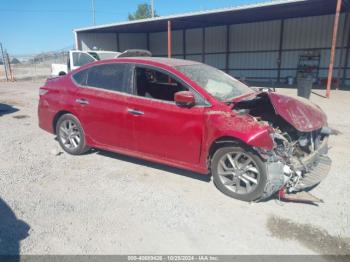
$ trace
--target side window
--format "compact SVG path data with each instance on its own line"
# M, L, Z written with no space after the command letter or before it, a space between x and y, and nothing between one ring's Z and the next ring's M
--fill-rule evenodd
M147 68L142 68L138 67L140 68L136 68L135 81L135 89L137 95L140 96L162 100L169 101L174 101L174 96L176 92L183 91L188 91L188 88L166 74L159 71Z
M200 105L206 105L205 101L198 93L191 90L183 83L173 78L167 74L160 71L148 68L137 67L135 70L134 88L135 90L134 92L139 96L172 102L174 99L175 93L181 91L190 91L194 94L196 99L196 103Z
M109 64L101 65L94 66L88 69L87 70L87 80L86 85L89 86L109 90L129 93L129 91L131 88L131 80L132 66L128 64L117 63L113 64Z
M87 69L80 71L76 73L72 76L75 82L80 85L82 86L86 86L87 82L88 69Z
M84 65L95 61L95 59L89 55L85 53L77 52L73 52L73 62L74 66L79 66L79 67Z

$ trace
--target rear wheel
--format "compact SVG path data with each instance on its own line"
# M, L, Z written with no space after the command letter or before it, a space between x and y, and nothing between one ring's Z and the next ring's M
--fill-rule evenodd
M213 156L211 163L211 170L216 187L225 194L233 198L245 201L253 201L259 199L263 195L267 180L266 167L264 162L251 150L236 146L224 147L218 149Z
M90 149L86 144L84 130L83 130L79 121L74 115L70 114L66 114L61 116L58 121L56 127L56 133L60 144L63 149L68 153L74 155L79 155L84 153Z

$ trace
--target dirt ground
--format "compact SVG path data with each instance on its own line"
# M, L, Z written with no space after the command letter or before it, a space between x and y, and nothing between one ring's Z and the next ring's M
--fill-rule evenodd
M73 156L63 153L54 137L38 128L37 112L38 89L42 83L19 82L15 83L0 83L0 109L7 110L0 112L0 253L43 254L204 254L350 254L350 91L333 91L329 100L313 94L311 100L321 106L328 115L330 126L341 133L330 138L330 153L333 163L330 174L320 185L310 192L325 201L318 206L280 202L276 200L251 204L232 199L219 192L207 177L193 173L117 154L97 151L83 156ZM281 89L282 93L296 94L296 90Z

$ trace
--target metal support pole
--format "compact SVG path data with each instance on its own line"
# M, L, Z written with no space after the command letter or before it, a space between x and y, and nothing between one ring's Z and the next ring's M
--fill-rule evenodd
M345 70L344 69L344 61L343 54L345 47L347 45L345 37L347 28L348 30L349 12L347 12L345 16L345 19L342 32L341 35L342 38L341 43L340 56L338 68L337 72L337 76L336 89L339 89L339 87L341 75L344 75ZM347 52L346 55L345 60L347 56Z
M150 51L150 34L148 31L146 34L146 46L148 51Z
M172 53L171 50L172 52L171 48L172 50L171 41L171 22L172 21L168 20L167 25L167 36L168 52L168 58L171 58Z
M337 33L339 21L339 15L341 7L342 1L343 0L337 0L337 3L335 16L333 30L333 35L331 51L330 58L330 62L329 66L327 83L326 92L326 97L329 98L330 96L330 92L332 81L333 74L334 60L335 50L337 39Z
M277 64L278 68L277 75L277 82L280 83L281 83L281 76L282 58L283 41L284 35L284 19L281 20L280 35L279 46L278 55L278 59Z
M75 49L77 50L81 50L80 41L79 36L77 32L74 32L75 38Z
M95 0L92 0L92 17L93 25L97 24L94 22L96 22L95 15Z
M226 46L225 63L225 69L226 73L229 73L229 60L230 44L230 25L226 25Z
M11 63L10 58L7 52L8 51L5 51L6 53L7 64L8 66L10 76L10 80L13 81L14 81L14 78L11 66Z
M183 54L183 58L186 59L186 51L187 53L186 48L186 41L187 43L186 38L186 29L183 29L182 32L182 37L183 35L182 40L182 46Z
M116 39L117 51L122 52L120 45L120 37L119 33L116 33Z
M205 38L206 38L205 35L205 29L203 26L202 31L202 63L205 63L205 49L206 51Z
M343 73L342 80L342 81L344 85L346 80L347 75L347 71L349 63L348 62L349 58L349 54L350 38L350 31L348 34L347 44L346 45L345 60ZM349 28L350 30L350 27Z
M1 51L3 64L5 73L6 81L10 80L8 78L7 68L6 65L6 61L2 45L2 43L0 43L0 47Z
M154 18L154 0L151 0L151 17Z

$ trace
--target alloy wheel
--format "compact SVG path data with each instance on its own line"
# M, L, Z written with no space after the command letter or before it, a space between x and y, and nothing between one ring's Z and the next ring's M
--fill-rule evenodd
M219 178L224 186L231 191L237 194L244 195L251 193L257 186L260 181L260 173L256 163L248 154L241 152L229 152L224 155L220 158L219 163L217 167L217 171Z
M81 142L81 133L78 127L74 121L70 120L64 120L61 124L59 128L59 137L64 147L71 150L74 149L78 148Z

